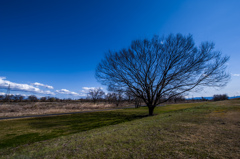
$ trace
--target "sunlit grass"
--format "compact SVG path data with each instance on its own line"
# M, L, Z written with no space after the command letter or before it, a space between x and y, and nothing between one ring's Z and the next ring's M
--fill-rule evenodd
M34 142L46 140L57 137L76 133L93 129L105 126L112 125L141 118L147 116L148 112L148 107L142 107L138 109L128 109L112 111L97 112L78 114L57 116L49 117L31 118L27 119L11 120L0 121L0 149L11 147L15 147L20 145L34 143ZM194 103L192 104L178 104L159 107L155 108L155 114L181 109L192 107L203 104L205 103Z
M19 137L24 140L31 138L42 142L31 141L29 145L24 145L20 142L17 148L13 148L18 145L4 146L0 151L3 158L13 157L24 158L208 158L239 158L240 145L238 141L240 129L239 125L240 121L239 117L240 113L239 105L239 101L226 101L222 102L199 103L185 104L177 104L166 106L157 107L155 111L155 115L151 117L146 117L148 108L144 107L139 109L128 109L115 111L88 113L84 115L74 115L22 120L2 121L1 124L4 123L9 127L5 129L3 136L1 133L1 139L10 140L16 139ZM223 110L224 114L219 116L218 113Z
M117 111L110 111L106 112L99 112L79 114L59 116L49 117L36 118L16 120L4 121L0 121L0 148L11 147L19 146L19 145L32 143L53 138L60 136L67 135L100 127L116 124L124 122L129 121L143 117L141 113L137 114L128 113Z

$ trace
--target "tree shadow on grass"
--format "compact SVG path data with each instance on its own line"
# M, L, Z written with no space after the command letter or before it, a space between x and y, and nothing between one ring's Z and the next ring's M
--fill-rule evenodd
M121 112L96 112L92 113L76 114L62 116L50 117L38 118L29 123L30 126L35 129L52 129L52 130L61 128L62 129L66 129L66 131L76 130L83 131L84 131L104 126L112 125L120 123L134 120L146 117L146 115L139 115L129 113Z
M99 112L87 113L67 115L48 117L33 118L29 119L23 119L28 123L29 127L29 132L27 129L25 134L8 136L5 140L1 140L0 145L0 149L8 147L14 147L26 144L30 144L36 142L50 139L58 137L76 133L106 126L113 125L134 120L142 118L148 116L146 115L129 113L127 112L117 112L109 111L107 112ZM40 133L29 133L34 129Z

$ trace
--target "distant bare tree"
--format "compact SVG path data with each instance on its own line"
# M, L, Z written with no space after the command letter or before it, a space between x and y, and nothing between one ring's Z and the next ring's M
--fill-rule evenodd
M24 98L24 96L20 95L14 95L13 98L14 101L17 102L22 102Z
M6 102L10 102L14 100L14 95L10 94L6 94L5 97L4 101Z
M96 88L94 89L90 89L88 94L89 98L91 98L94 103L95 103L105 95L105 92L100 88Z
M113 94L112 93L108 93L105 95L105 99L109 104L113 102Z
M121 90L119 90L113 93L114 104L115 103L117 107L123 102L124 96L123 91Z
M134 102L135 108L139 108L141 105L142 99L135 96L131 91L127 90L125 93L128 99L128 101L133 100Z
M24 98L24 96L20 95L19 96L19 101L22 102L23 102Z
M185 101L185 97L182 95L177 95L179 96L175 96L172 98L175 103L182 101Z
M42 102L46 102L47 101L47 97L41 97L40 100Z
M56 102L56 98L54 97L49 97L48 95L47 100L49 102Z
M60 98L54 97L56 102L60 102L62 100Z
M109 51L104 58L99 64L96 69L96 77L98 81L107 86L116 89L121 89L124 91L130 90L132 94L141 99L145 102L149 109L149 115L153 115L154 108L159 104L167 101L175 96L183 94L192 90L203 88L203 86L216 87L221 87L227 84L230 76L225 71L226 67L225 65L229 58L226 56L222 56L220 52L214 50L214 44L207 42L202 43L199 47L196 47L191 35L187 36L184 36L180 34L163 37L155 36L150 40L146 39L133 41L131 45L128 49L123 49L117 52L113 52Z
M132 99L133 101L135 97L133 97L135 96L131 94L131 91L126 91L125 94L125 96L128 101L128 103L131 103Z
M38 100L38 98L34 95L30 95L29 97L28 95L28 100L32 102L37 102Z
M213 100L216 101L224 100L228 100L228 98L229 98L227 94L217 94L213 96Z
M208 101L208 99L203 97L201 97L201 101Z
M135 108L139 108L141 105L141 99L137 97L136 97L134 101L135 101Z
M0 101L3 101L5 97L4 95L0 95Z

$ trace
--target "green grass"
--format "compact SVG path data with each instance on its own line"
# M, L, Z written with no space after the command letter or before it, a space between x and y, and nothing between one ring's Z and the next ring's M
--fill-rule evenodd
M0 154L4 158L208 158L224 158L239 157L240 146L236 139L239 138L240 123L239 118L233 120L229 118L237 115L225 115L230 112L240 113L239 105L240 101L226 101L222 102L179 104L169 105L162 107L157 107L154 112L158 115L150 117L146 117L148 108L144 107L139 109L129 109L113 111L88 113L53 117L37 118L17 120L0 121L0 141L1 145Z
M99 112L95 112L79 114L67 115L47 117L24 119L10 120L0 121L0 150L9 147L14 147L26 144L30 144L36 142L50 139L55 138L61 136L72 134L97 128L110 125L114 125L120 123L142 118L147 116L148 111L147 107L143 107L138 109L130 109L111 111ZM155 113L159 113L181 109L195 106L200 104L181 104L172 106L158 107L155 109Z
M71 134L89 130L100 127L116 124L141 118L144 116L140 114L128 113L118 111L109 111L105 112L99 112L79 114L59 116L49 117L36 118L16 120L4 121L0 121L0 149L8 147L15 147L20 145L33 143L39 141L46 140L57 137Z

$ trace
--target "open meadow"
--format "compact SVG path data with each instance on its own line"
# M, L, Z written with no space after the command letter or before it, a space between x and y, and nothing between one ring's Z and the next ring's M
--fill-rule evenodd
M235 99L217 102L206 102L183 104L176 104L157 107L154 111L154 116L147 116L148 112L147 108L143 107L136 109L128 109L67 115L47 117L10 120L4 120L0 121L0 158L240 158L240 100Z
M62 113L77 112L84 111L88 111L105 109L114 108L116 104L111 104L104 102L94 104L93 102L18 102L20 103L14 102L9 103L5 102L7 103L0 103L0 118L7 117L25 116L30 115L41 115L45 114Z

